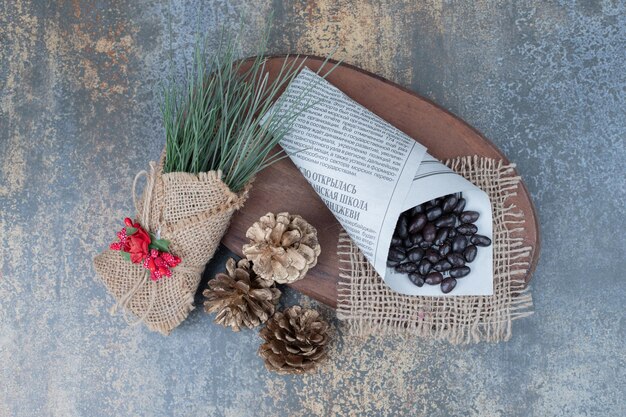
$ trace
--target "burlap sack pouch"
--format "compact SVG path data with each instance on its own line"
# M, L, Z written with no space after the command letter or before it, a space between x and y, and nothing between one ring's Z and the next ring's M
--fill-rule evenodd
M506 200L515 194L521 178L514 175L514 165L505 165L500 161L487 158L466 156L446 161L446 165L482 189L489 195L493 213L493 235L494 291L492 296L462 296L440 297L410 296L396 293L387 286L344 231L341 235L338 248L340 260L340 281L338 285L338 298L337 317L347 323L347 331L350 336L364 337L372 335L393 336L417 336L429 339L447 340L452 343L461 344L484 341L493 342L509 340L512 334L512 321L532 314L532 296L523 279L531 259L532 248L524 245L519 233L523 230L524 222L523 214Z
M133 199L138 178L147 176L147 184L140 200L135 202L138 220L145 229L160 234L161 238L169 240L171 252L183 259L180 264L172 269L172 276L151 282L146 269L140 264L134 264L122 258L119 252L108 249L94 258L95 270L117 302L112 312L120 308L133 313L138 318L135 323L143 322L152 330L167 335L185 319L193 308L194 297L206 264L212 257L229 225L233 213L241 207L247 198L249 187L237 195L221 180L221 171L216 171L194 174L179 172L163 174L162 169L163 156L158 166L154 162L150 162L150 172L143 171L138 174L133 185Z

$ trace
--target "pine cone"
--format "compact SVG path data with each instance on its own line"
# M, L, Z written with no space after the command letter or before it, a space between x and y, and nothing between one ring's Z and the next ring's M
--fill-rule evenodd
M202 293L206 298L204 306L207 313L217 312L215 322L224 326L230 326L233 331L239 331L241 326L252 328L266 322L274 313L281 293L277 288L271 287L272 282L264 280L256 275L251 269L248 261L244 258L237 263L231 257L226 264L227 273L220 273L208 283L208 288Z
M326 358L327 353L326 348L329 326L327 322L321 319L317 311L296 306L292 306L283 312L277 312L267 323L265 327L261 330L260 335L265 341L260 347L258 353L264 360L267 369L283 374L300 374L312 370Z
M316 265L321 249L317 237L317 230L299 215L290 215L286 213L280 213L276 215L269 213L248 229L246 236L250 239L250 243L243 246L243 253L246 258L252 261L254 270L257 274L268 280L273 280L278 283L291 283L301 279L305 276L309 269Z

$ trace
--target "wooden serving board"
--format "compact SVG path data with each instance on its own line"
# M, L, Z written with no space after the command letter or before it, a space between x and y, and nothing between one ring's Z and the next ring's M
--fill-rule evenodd
M467 155L478 155L508 161L506 157L497 147L464 121L430 101L385 79L350 65L341 64L326 79L353 99L428 148L429 153L440 160ZM316 193L289 159L285 159L264 170L255 180L250 196L244 207L233 218L230 228L223 241L227 248L241 256L241 248L247 242L246 231L253 223L268 212L287 212L300 215L317 228L322 251L317 266L310 271L304 279L291 285L295 289L336 309L337 303L337 284L339 277L339 262L337 254L337 244L340 225ZM540 247L540 240L536 213L526 188L522 181L518 194L510 199L525 215L526 222L524 236L524 244L533 247L532 261L524 280L529 281L537 263ZM267 65L271 76L275 77L286 57L270 57ZM306 66L316 71L323 63L323 59L309 56L291 59L306 59Z

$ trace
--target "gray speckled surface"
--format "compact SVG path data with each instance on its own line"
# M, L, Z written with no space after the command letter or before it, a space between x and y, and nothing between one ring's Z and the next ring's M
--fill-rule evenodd
M200 7L193 2L101 1L29 2L20 0L0 2L0 393L0 416L162 416L335 415L626 416L626 321L624 303L626 299L626 197L626 4L622 1L480 1L476 2L424 1L212 1ZM130 181L149 159L157 158L163 139L159 116L159 82L167 72L167 49L171 39L177 60L190 50L197 14L200 28L214 35L222 23L235 26L241 15L245 20L244 41L254 41L272 10L277 18L272 34L272 52L327 53L338 43L337 56L417 91L464 118L502 148L519 169L537 205L543 237L542 257L532 283L536 314L514 324L514 337L507 343L459 347L421 341L349 340L338 326L329 364L320 373L299 378L270 375L255 354L260 339L253 330L236 334L215 325L199 308L169 339L126 324L106 312L113 300L95 278L91 259L110 240L121 219L131 210ZM316 304L290 291L283 303ZM172 14L172 38L167 31L168 12Z

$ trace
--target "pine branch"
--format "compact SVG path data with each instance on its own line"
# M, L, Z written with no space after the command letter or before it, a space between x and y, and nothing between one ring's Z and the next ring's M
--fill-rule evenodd
M239 192L260 170L281 158L274 155L268 158L272 149L279 143L302 110L307 107L307 94L301 96L292 111L277 112L280 116L268 115L279 91L291 82L303 66L305 62L286 57L277 77L270 81L264 56L268 41L268 30L260 41L258 56L253 58L249 68L243 71L244 61L238 59L236 51L236 39L227 35L222 37L214 53L208 56L206 39L197 38L192 63L183 82L172 81L164 92L164 102L162 113L166 136L166 156L164 172L185 172L196 173L218 169L222 171L224 181L232 191ZM267 116L269 121L262 125L261 121Z

